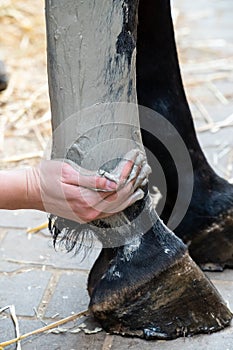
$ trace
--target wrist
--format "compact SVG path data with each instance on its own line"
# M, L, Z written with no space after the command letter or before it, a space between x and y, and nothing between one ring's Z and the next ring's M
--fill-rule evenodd
M39 168L37 167L26 168L26 195L27 199L25 205L28 207L24 209L35 209L44 211L44 208L41 195L40 185L40 181Z
M39 175L36 168L25 168L27 169L12 170L0 171L0 189L1 193L0 198L0 208L9 210L24 209L33 209L44 210L41 198L40 192L39 179Z
M1 192L0 205L1 209L7 209L11 210L18 209L23 209L27 201L27 188L26 173L26 169L18 170L9 170L0 172L0 188Z

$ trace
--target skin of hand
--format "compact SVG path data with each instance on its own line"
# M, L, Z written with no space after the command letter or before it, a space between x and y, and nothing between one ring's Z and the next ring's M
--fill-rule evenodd
M29 168L15 171L6 171L0 172L0 183L3 190L3 195L0 200L0 207L4 209L36 209L52 213L59 216L82 223L106 217L123 210L143 197L144 193L139 187L148 177L149 169L145 158L139 150L134 150L129 152L119 164L119 166L110 174L114 181L109 180L109 179L94 172L78 167L73 168L70 164L60 161L53 160L43 161L36 167Z

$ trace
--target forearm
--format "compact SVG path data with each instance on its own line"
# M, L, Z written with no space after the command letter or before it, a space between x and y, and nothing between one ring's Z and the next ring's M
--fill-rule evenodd
M0 209L6 209L10 210L21 209L38 209L43 210L43 207L39 205L40 201L40 193L38 192L37 198L31 198L28 193L28 178L27 180L28 174L33 170L29 168L27 169L0 171Z

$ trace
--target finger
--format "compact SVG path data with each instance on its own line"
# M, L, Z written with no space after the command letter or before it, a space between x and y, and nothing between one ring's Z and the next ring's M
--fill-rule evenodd
M67 163L63 168L63 174L62 172L63 177L65 183L71 185L79 186L90 189L109 192L110 191L115 191L117 188L117 184L114 182L104 177L98 175L93 171L86 171L86 169L81 168L77 168L78 170L74 169L70 166L68 165L69 168L66 167Z
M80 175L79 180L79 186L85 187L91 189L99 191L105 191L107 192L116 191L118 186L115 182L108 179L104 177L96 175L88 176L84 176Z
M134 184L134 189L135 189L141 186L144 181L148 179L148 177L151 172L151 168L145 161L144 163L138 174L138 175Z
M92 208L98 210L99 210L99 203L100 203L106 200L110 197L112 201L117 199L117 193L116 191L111 192L109 190L108 192L94 191L94 190L78 186L80 187L76 187L73 189L68 189L70 197L72 194L72 201L75 202L79 202L82 208ZM115 195L116 197L112 197L110 196Z
M121 170L119 180L119 187L126 183L127 180L132 172L132 171L134 167L134 163L136 159L137 155L135 154L133 159L127 160L123 160L121 163L121 169L118 170Z
M134 164L134 166L132 170L128 179L124 185L124 186L130 184L131 184L132 188L132 191L133 193L137 186L135 186L135 182L137 182L137 179L141 172L141 167L141 163L140 166ZM145 164L145 161L144 162ZM144 178L143 179L144 181Z
M113 172L114 174L115 172L119 179L119 184L121 185L126 182L130 175L134 166L136 160L140 152L140 150L134 149L132 150L126 154L117 167Z
M142 199L144 196L144 191L141 189L139 189L131 195L125 202L120 205L119 205L114 208L108 209L108 211L106 212L100 212L99 216L98 214L98 219L103 218L105 218L120 212L132 205L137 201Z
M141 185L142 187L146 186L149 181L148 178L146 178L142 181Z
M135 169L139 167L142 167L143 161L144 163L146 159L144 154L141 151L137 156L134 163L134 167ZM130 175L130 179L134 178L133 177L133 170Z
M93 207L100 212L110 212L114 211L115 208L120 206L125 202L127 201L130 196L134 193L133 186L133 181L131 181L131 182L124 186L118 191L114 193L110 194L105 198L99 202Z
M113 210L115 213L123 211L123 210L132 205L137 201L142 199L143 198L145 193L144 192L143 190L139 188L139 189L129 196L126 201L125 201L120 205L114 208Z
M77 185L91 189L99 191L114 191L124 184L127 180L130 181L137 176L138 172L138 165L145 161L145 155L141 151L137 149L133 149L127 153L124 157L124 159L120 162L118 167L111 173L104 172L102 177L91 171L84 169L79 166L75 166L75 168L68 164L64 164L62 171L63 178L64 178L66 183ZM118 181L119 185L116 184Z
M114 191L116 190L125 183L133 169L134 165L134 160L136 159L136 155L135 154L135 159L131 160L122 160L120 166L118 167L111 173L104 171L102 176L94 175L96 176L84 176L80 175L79 180L79 185L85 187L95 189L101 191Z
M111 173L101 169L98 170L98 174L105 178L118 184L121 182L125 182L125 178L126 180L128 178L138 154L141 150L134 149L127 153L117 166Z
M147 179L150 173L151 173L151 169L147 162L146 156L144 153L140 152L137 156L137 157L135 161L134 166L127 181L128 182L132 180L134 180L135 181L134 188L135 189L142 185L142 183L146 184L147 183Z
M129 183L133 179L137 178L140 170L140 166L145 162L145 155L141 151L137 150L132 150L126 154L124 158L119 165L112 173L104 172L104 177L99 176L95 176L89 177L89 183L93 180L94 187L88 186L88 188L93 188L101 190L111 191L115 190L124 184L128 180ZM139 181L143 181L145 176L147 176L147 171L149 166L145 166ZM88 179L88 175L83 178L85 179L81 179L82 175L80 175L80 186L84 186L85 180ZM117 175L120 175L119 182L119 186L116 185L117 179ZM87 183L86 186L87 187Z

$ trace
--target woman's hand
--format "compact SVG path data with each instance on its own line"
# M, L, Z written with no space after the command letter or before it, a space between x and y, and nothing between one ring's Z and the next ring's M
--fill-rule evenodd
M72 220L82 223L106 217L123 210L143 197L144 193L139 187L147 181L150 169L146 162L145 156L138 150L134 150L127 153L116 169L110 173L102 172L102 176L93 171L89 171L78 166L74 167L67 163L59 161L42 161L38 167L27 169L27 207L41 210Z

